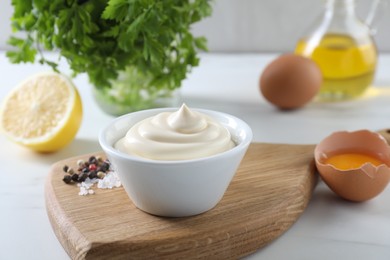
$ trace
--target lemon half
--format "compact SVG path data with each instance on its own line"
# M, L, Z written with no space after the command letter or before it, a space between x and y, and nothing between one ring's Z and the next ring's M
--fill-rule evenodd
M1 127L6 136L15 142L40 152L51 152L59 150L71 142L77 133L82 121L82 103L78 91L67 77L55 72L46 72L33 75L21 83L6 96L1 111Z

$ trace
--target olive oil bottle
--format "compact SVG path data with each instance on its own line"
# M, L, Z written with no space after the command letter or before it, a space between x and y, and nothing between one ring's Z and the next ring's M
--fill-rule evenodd
M309 57L315 61L320 68L323 75L323 84L320 89L319 98L326 101L341 100L355 98L363 94L366 89L370 86L374 78L377 61L377 51L374 42L368 43L360 44L353 38L347 35L335 34L326 34L316 46L310 46L310 42L308 42L303 39L298 42L295 51L297 53Z
M377 61L377 50L372 35L375 31L375 25L378 20L376 15L378 10L383 10L384 0L373 1L365 22L361 21L355 11L355 6L356 0L326 0L324 11L319 18L316 23L311 24L306 33L300 38L295 47L295 53L312 59L318 64L323 76L323 81L318 98L324 101L341 101L356 98L362 95L370 86L374 80Z

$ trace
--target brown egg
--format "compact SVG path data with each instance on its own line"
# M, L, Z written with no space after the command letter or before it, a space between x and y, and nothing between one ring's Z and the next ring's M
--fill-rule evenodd
M310 59L302 56L291 54L284 54L272 61L264 70L260 78L260 90L265 99L276 106L282 109L295 109L303 106L313 99L313 98L318 92L322 83L322 75L320 70L316 63Z
M390 148L383 136L377 133L366 130L359 130L361 131L349 132L343 131L334 133L327 137L316 146L314 153L316 165L320 176L330 189L343 198L348 200L357 202L369 200L373 198L382 192L390 181ZM334 160L334 158L339 158L339 160Z

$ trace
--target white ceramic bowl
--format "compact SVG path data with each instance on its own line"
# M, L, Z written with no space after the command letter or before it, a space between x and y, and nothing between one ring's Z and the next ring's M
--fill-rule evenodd
M178 217L195 215L210 210L221 200L239 165L252 139L252 132L250 127L243 121L233 116L220 112L198 109L193 110L209 115L229 130L236 146L228 151L204 158L189 160L167 161L152 160L126 154L116 150L113 146L133 125L141 120L166 111L175 111L179 108L164 108L140 111L128 114L117 118L100 132L99 141L113 168L117 173L128 195L136 207L148 213L161 216Z

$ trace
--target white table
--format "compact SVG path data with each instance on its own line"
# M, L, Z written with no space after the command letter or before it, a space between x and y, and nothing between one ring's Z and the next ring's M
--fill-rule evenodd
M390 55L381 54L374 88L364 97L358 100L339 103L322 103L312 102L303 109L287 112L277 110L262 98L258 90L258 79L266 64L276 56L272 54L204 54L199 67L195 68L184 83L181 91L183 99L189 106L218 110L236 115L249 123L254 132L254 141L261 142L304 144L316 144L333 131L362 129L377 130L390 127ZM114 118L101 112L92 99L90 85L85 75L77 77L74 81L80 92L84 107L84 119L76 138L68 147L56 153L50 154L38 154L12 143L0 136L1 187L0 192L0 259L65 259L69 258L54 234L47 216L44 201L44 183L51 164L62 159L100 150L97 138L100 129ZM321 181L316 188L307 209L294 225L279 238L247 258L250 259L390 259L390 186L380 196L366 203L351 203L338 199ZM32 74L47 69L39 65L13 65L8 62L4 52L0 52L0 96L1 100L21 80ZM69 72L66 65L62 64L64 71Z

